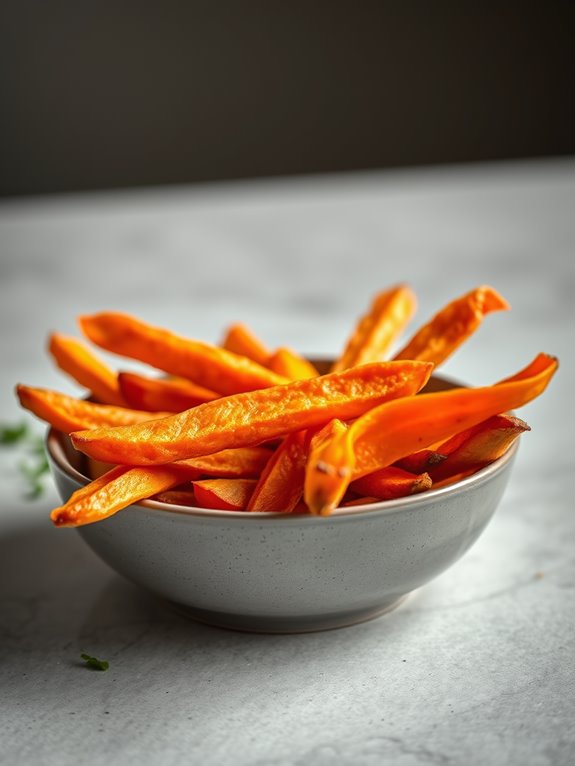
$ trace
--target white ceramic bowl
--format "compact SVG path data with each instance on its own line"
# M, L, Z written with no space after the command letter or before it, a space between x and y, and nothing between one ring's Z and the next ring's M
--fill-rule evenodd
M79 533L92 549L118 573L178 606L196 619L223 627L260 632L301 632L339 627L370 619L396 607L408 594L431 580L451 565L474 543L490 520L503 494L517 450L517 441L503 457L477 473L453 485L396 500L335 510L330 517L208 510L143 501L103 521L78 528ZM88 480L83 469L83 456L72 448L69 437L52 429L47 438L49 463L63 501Z

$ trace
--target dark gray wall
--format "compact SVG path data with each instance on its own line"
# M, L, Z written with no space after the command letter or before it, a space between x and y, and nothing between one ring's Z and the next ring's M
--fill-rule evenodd
M179 182L575 153L574 86L575 2L329 2L171 1L3 0L0 11L0 94L1 100L0 193L5 195Z

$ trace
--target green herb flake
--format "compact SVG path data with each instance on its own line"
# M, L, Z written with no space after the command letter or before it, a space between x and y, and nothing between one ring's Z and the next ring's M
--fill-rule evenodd
M40 453L36 452L35 457L33 462L22 462L18 465L18 469L21 475L25 480L28 486L28 491L27 496L31 499L36 499L44 492L44 486L41 479L49 470L49 465L46 456L44 452Z
M7 446L21 442L28 434L28 426L23 422L14 426L10 425L4 425L0 426L0 445Z
M104 660L100 660L95 657L82 653L81 657L85 662L85 666L93 670L106 671L109 667L109 663Z
M25 458L17 466L18 472L24 480L27 490L24 496L30 501L38 498L43 494L45 487L42 477L50 471L43 438L31 433L26 422L14 425L0 425L0 446L10 447L17 445L18 453Z

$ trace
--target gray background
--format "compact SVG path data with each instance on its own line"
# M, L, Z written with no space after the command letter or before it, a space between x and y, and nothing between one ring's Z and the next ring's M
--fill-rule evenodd
M575 7L570 1L531 2L388 0L290 2L183 0L97 0L5 0L0 8L0 194L7 195L264 176L571 154L575 153L574 57Z

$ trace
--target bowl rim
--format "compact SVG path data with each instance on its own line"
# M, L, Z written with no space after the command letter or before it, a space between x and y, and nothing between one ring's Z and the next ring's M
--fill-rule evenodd
M336 508L328 517L309 514L296 514L277 511L254 512L221 510L171 504L149 499L144 500L127 507L133 509L157 513L195 518L216 518L220 520L240 520L244 521L248 518L259 524L279 520L289 523L308 523L320 521L355 518L373 515L390 515L448 498L484 484L506 469L513 460L519 447L520 438L517 438L501 457L467 477L448 485L405 497L366 504ZM83 486L87 485L91 480L71 464L66 455L63 446L63 440L70 439L68 435L50 426L46 436L46 449L50 460L69 478Z

